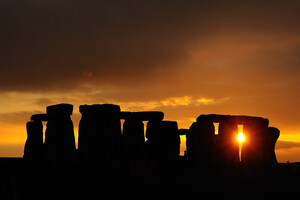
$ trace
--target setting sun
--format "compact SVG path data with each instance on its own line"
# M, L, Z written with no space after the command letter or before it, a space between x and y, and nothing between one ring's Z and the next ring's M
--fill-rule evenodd
M244 141L245 139L244 135L242 135L244 134L240 132L238 135L237 140L238 138L238 142L240 142L240 143Z

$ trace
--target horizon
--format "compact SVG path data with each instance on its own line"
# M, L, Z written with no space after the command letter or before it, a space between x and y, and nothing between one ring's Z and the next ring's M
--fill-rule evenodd
M23 157L25 143L27 136L26 130L24 130L24 136L25 134L24 140L25 138L24 143L16 144L12 144L2 145L5 149L6 148L11 150L7 154L3 153L0 149L0 157ZM299 162L296 160L284 160L282 161L280 155L278 158L278 148L280 153L280 148L287 148L285 147L280 147L281 145L285 145L284 143L289 141L283 141L277 140L275 147L275 151L277 159L279 163L294 162ZM77 123L75 124L72 118L73 115L75 110L74 110L72 116L71 114L71 119L73 123L74 129L74 133L75 139L76 149L78 149L78 128L79 122L81 117L73 117ZM186 150L186 136L182 135L180 137L181 141L180 146L180 155L183 156ZM241 142L240 140L241 134L243 134L243 125L238 125L238 132L236 133L237 139L237 143L241 144L244 140L244 136L242 136L243 138ZM45 143L45 133L47 122L43 122L43 139ZM218 123L214 123L215 131L215 135L218 135L219 123L217 122ZM147 141L146 134L147 121L143 121L144 127L144 136ZM120 119L121 125L121 129L123 135L123 127L124 119ZM180 127L179 125L178 129L189 129L189 127ZM194 121L190 123L196 122L197 115L194 119ZM249 116L252 117L262 117L260 116ZM164 122L169 120L164 118ZM133 111L126 110L125 112L127 111L131 112ZM77 114L81 115L82 114L78 112ZM43 113L47 113L45 112L41 112L41 114ZM207 112L205 115L209 115ZM176 121L177 123L176 119L171 121ZM203 115L202 113L198 116ZM106 142L104 141L98 141L101 142ZM26 124L24 128L26 129ZM27 120L30 121L30 118ZM121 109L121 111L125 111L123 110ZM33 114L37 114L39 113L35 113ZM244 116L246 115L242 115L240 116ZM2 152L3 155L1 155ZM1 148L1 144L0 147Z
M222 114L259 116L270 119L270 126L279 128L280 134L275 149L278 162L300 162L300 126L298 118L300 97L300 53L299 2L293 1L276 1L271 3L258 1L199 2L163 1L138 1L94 2L78 1L74 2L64 1L35 1L27 0L22 2L12 0L0 2L0 7L2 30L0 36L2 40L0 59L0 157L22 157L26 138L26 124L32 114L45 113L46 106L65 102L74 105L72 118L77 142L79 121L81 117L78 109L80 104L95 104L110 103L120 105L122 111L151 111L158 110L165 113L165 120L178 121L178 128L188 128L199 115L215 113Z

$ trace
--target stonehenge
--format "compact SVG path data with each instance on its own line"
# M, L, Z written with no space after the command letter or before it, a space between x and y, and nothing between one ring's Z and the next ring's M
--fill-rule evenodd
M145 142L145 138L144 127L143 121L148 121L147 126L148 128L148 124L154 122L159 123L163 120L164 116L164 112L154 111L145 111L143 112L122 112L121 116L122 117L120 118L125 120L123 126L123 145L124 157L125 157L129 159L137 160L142 158L146 156L147 152L156 150L150 149L154 146L148 145L149 141Z
M31 120L27 124L27 140L24 149L24 158L31 160L44 160L49 163L68 162L73 161L75 157L75 141L73 123L70 117L73 111L73 105L67 104L56 104L58 105L47 106L45 114L35 114L31 116ZM45 142L43 145L43 121L47 122L47 127L45 133Z
M121 111L120 106L112 104L104 104L80 105L79 110L81 117L78 128L78 149L76 149L73 123L70 117L73 113L73 105L69 104L59 104L46 107L46 113L32 115L30 120L27 124L27 138L24 149L24 159L32 161L41 161L57 163L64 162L71 162L75 160L98 162L112 161L121 159L125 160L134 161L146 159L150 160L169 161L179 158L180 150L180 136L186 136L186 152L185 156L189 162L195 164L203 166L265 166L273 166L277 164L276 154L274 150L276 142L281 132L275 127L269 127L269 120L264 118L239 115L219 115L215 114L203 115L198 116L195 123L194 121L189 129L178 129L178 125L176 121L168 121L164 120L164 113L159 111L149 111L135 112ZM243 133L246 139L241 145L237 142L238 125L243 125ZM43 122L47 122L45 134L43 132ZM215 127L214 123L218 123L218 134L215 133ZM147 123L145 132L144 124L145 120ZM46 136L43 144L43 134ZM120 120L124 120L123 125Z
M279 130L273 127L269 127L269 120L264 118L248 116L228 115L220 115L213 114L209 115L200 115L197 119L191 126L187 134L187 151L189 159L199 163L223 166L235 166L239 164L239 145L237 141L238 125L243 125L243 133L246 139L246 141L242 143L241 160L241 164L248 166L269 166L277 163L275 152L274 150L276 142L279 136ZM219 123L219 131L218 135L212 133L213 123ZM206 129L203 127L212 127Z

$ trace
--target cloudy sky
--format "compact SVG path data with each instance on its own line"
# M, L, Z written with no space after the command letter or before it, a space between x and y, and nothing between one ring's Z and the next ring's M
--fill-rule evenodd
M45 112L47 105L64 102L74 104L73 120L76 131L80 117L77 107L82 104L111 103L119 104L123 110L133 111L142 110L160 110L165 112L165 119L177 120L180 128L188 128L198 115L211 113L252 115L269 118L271 126L276 126L282 131L276 149L278 160L282 162L291 161L300 161L300 126L299 121L300 103L300 4L296 1L217 1L143 0L130 1L30 0L21 1L13 0L1 0L0 5L0 139L0 156L22 156L26 135L25 125L33 113Z

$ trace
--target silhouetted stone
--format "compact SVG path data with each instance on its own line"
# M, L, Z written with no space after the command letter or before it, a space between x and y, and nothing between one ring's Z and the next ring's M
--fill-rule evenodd
M180 135L186 135L187 151L187 158L193 162L202 165L209 166L218 164L220 166L236 166L239 162L239 144L237 140L238 130L238 125L243 125L244 129L245 141L242 148L242 163L246 166L271 166L277 163L275 152L275 144L279 136L279 132L278 128L268 127L270 121L266 118L238 115L220 115L214 114L198 116L197 121L193 123L189 129L182 129L178 130L177 122L169 121L163 121L164 113L159 111L131 112L120 112L120 106L111 104L97 104L93 105L82 105L78 108L82 115L79 125L79 135L78 148L82 159L95 161L110 160L118 159L121 154L121 147L123 147L123 154L127 160L134 160L142 158L145 148L149 158L169 161L178 157L180 150ZM25 145L24 152L24 158L33 160L37 160L41 159L43 150L43 132L42 121L48 121L45 136L45 157L47 161L54 162L63 162L73 160L75 155L75 142L73 126L70 116L73 111L73 106L69 104L60 104L47 107L47 114L36 114L31 116L32 121L27 123L28 138ZM146 134L147 140L145 145L144 130L144 126L142 121L148 121ZM214 126L214 122L219 122L219 134L215 136ZM120 119L125 119L123 127L123 139L121 132L121 126Z
M238 115L226 115L210 114L206 115L202 114L203 115L198 116L196 121L198 122L199 121L203 119L204 119L210 122L216 122L220 123L228 121L228 120L235 121L236 124L239 125L247 124L252 123L259 123L268 126L269 122L269 120L265 118L252 116Z
M46 111L47 109L47 115L50 116L56 116L54 117L61 116L69 116L73 114L73 105L69 104L57 104L55 105L47 106Z
M179 135L188 135L190 132L190 130L188 129L179 129L178 132Z
M133 118L138 120L145 121L162 121L164 117L164 113L160 111L143 111L141 112L121 112L120 118L123 119Z
M82 115L81 119L79 123L78 136L78 150L80 154L81 157L87 159L92 159L95 155L92 153L96 147L97 143L97 141L95 141L95 137L97 138L96 128L95 128L93 127L97 125L96 119L96 115L92 112L91 106L87 105L80 105L79 110Z
M121 111L123 112L120 112L120 119L125 119L133 117L132 116L132 112L125 111Z
M40 161L42 160L43 152L43 126L41 121L30 121L26 123L27 134L27 138L24 149L24 159L31 161Z
M108 104L96 104L94 105L82 105L79 109L82 114L79 126L79 150L83 158L89 160L93 160L106 159L106 160L118 158L120 156L121 144L121 133L120 112L120 108L118 105Z
M34 121L48 121L48 115L46 114L35 114L31 116L31 120Z
M187 148L188 157L190 161L203 165L211 165L213 161L214 151L214 127L213 123L209 121L204 118L203 118L192 124L189 130L189 132L186 136Z
M231 118L227 118L227 119L221 122L219 126L219 131L217 143L218 154L219 164L227 166L233 166L238 164L239 162L239 144L237 140L238 131L238 127L236 122L235 120Z
M75 141L74 134L73 123L70 117L72 110L73 106L69 104L60 104L56 105L52 105L47 107L48 122L45 134L45 156L47 161L52 162L68 162L73 160L75 155Z
M271 166L277 164L277 161L275 151L275 145L280 133L279 129L278 129L274 127L268 127L268 128L265 134L265 138L263 146L263 159L264 165L269 166Z
M261 126L267 127L269 124L269 120L265 118L252 116L237 116L233 115L232 117L231 115L232 121L233 119L236 123L236 124L241 125L245 125L249 124L247 125L255 124Z
M220 123L219 128L219 134L216 138L216 144L215 149L218 151L217 156L220 162L227 165L235 165L238 158L238 143L236 138L238 133L238 129L237 125L243 125L244 129L244 135L246 140L242 145L242 161L244 165L251 166L256 166L264 164L264 143L270 140L267 137L268 133L267 128L270 120L264 118L258 117L238 115L223 115L211 114L209 115L201 115L197 118L197 122L202 120L206 120L211 123L216 122Z
M142 158L144 151L145 140L144 135L144 125L142 121L141 120L131 119L126 119L123 125L123 151L125 159L134 160Z
M226 115L210 114L206 115L202 114L203 115L198 116L196 120L198 122L205 120L211 123L218 122L220 123L225 120L226 121L229 117L230 119L231 115Z
M147 139L146 145L147 143L147 152L149 157L151 158L167 160L171 160L175 159L179 156L180 150L180 138L178 132L178 127L177 122L173 121L149 121L147 124L146 136L148 140Z
M267 121L259 120L250 120L244 123L244 133L246 140L243 144L242 155L242 162L244 165L251 166L259 166L263 165L264 161L264 146L267 140L266 138L268 134L268 123Z

